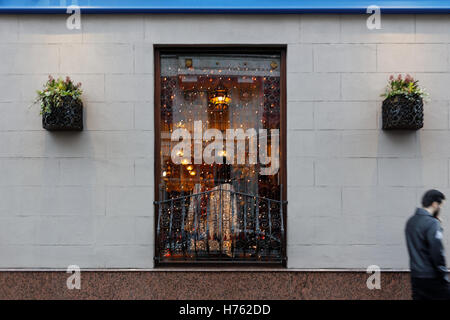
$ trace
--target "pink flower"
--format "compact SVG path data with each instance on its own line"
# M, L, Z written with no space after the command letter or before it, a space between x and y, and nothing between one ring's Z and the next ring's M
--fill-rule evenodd
M392 75L390 75L389 79L390 81L394 80L394 76Z
M413 77L411 75L407 74L405 78L405 82L407 83L412 82L414 81Z
M400 73L397 78L398 81L401 81L402 80L402 76Z

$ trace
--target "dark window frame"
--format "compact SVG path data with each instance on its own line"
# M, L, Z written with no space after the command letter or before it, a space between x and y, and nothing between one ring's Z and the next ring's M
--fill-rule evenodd
M170 53L230 53L253 54L258 53L271 54L279 54L281 58L280 75L280 167L280 174L282 183L282 196L283 200L287 200L287 160L286 154L287 124L287 118L286 69L286 45L210 45L176 45L166 44L164 45L154 45L154 151L154 197L155 201L154 214L154 267L222 267L228 265L235 267L276 267L287 267L287 201L283 205L284 234L282 247L283 257L281 263L267 262L258 262L253 261L245 262L241 261L229 262L209 262L205 261L197 262L193 261L185 262L159 262L157 258L159 254L157 243L157 223L158 215L156 209L156 201L159 201L160 170L161 134L160 128L161 88L161 54Z

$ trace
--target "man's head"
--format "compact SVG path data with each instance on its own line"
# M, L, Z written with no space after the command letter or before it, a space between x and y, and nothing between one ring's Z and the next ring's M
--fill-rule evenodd
M426 209L431 213L436 216L438 215L441 208L443 204L445 199L445 195L441 192L437 190L431 189L433 190L429 190L423 195L422 202L422 206Z

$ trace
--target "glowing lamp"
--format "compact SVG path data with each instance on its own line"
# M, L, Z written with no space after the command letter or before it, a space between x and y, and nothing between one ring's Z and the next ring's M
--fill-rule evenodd
M219 84L213 92L209 100L210 104L213 106L215 110L222 111L227 108L229 103L231 102L231 98L228 96L228 92L226 88L222 85Z

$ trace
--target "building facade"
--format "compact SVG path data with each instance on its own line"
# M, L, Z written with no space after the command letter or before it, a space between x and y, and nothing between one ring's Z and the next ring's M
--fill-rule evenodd
M409 297L407 272L409 267L403 229L406 220L413 212L425 190L435 188L449 194L450 133L449 128L450 20L447 14L381 14L381 30L367 28L368 14L117 14L82 14L81 29L67 29L67 14L0 14L0 265L5 282L48 274L52 277L67 277L60 272L72 264L90 272L90 278L108 276L141 277L144 271L156 281L160 277L170 278L173 271L190 280L204 277L205 284L222 272L237 279L252 271L260 283L278 278L291 283L292 297L351 297L352 289L341 282L351 283L360 289L353 297ZM167 134L186 126L193 135L195 120L209 123L204 128L228 129L235 128L278 129L281 154L277 174L263 176L248 172L261 169L259 165L208 165L192 162L175 165L169 161L173 147ZM80 132L51 132L43 129L38 106L31 104L49 75L71 78L83 84L84 130ZM382 131L381 108L384 90L391 74L408 74L417 78L430 95L424 107L424 126L421 130ZM372 265L380 266L388 292L365 289L366 269ZM332 282L338 296L301 291L303 281ZM228 91L223 97L231 99L218 115L209 109L214 106L212 95L220 95L220 83ZM241 227L246 213L254 222L246 221L244 236L232 237L234 229ZM204 237L184 238L185 234L203 228ZM170 264L181 260L187 269L200 260L193 272ZM227 208L212 209L212 196ZM214 212L221 212L220 227L212 221ZM197 210L209 216L202 222L195 220ZM256 214L268 224L264 228L255 220ZM206 206L202 202L201 192L209 192ZM263 199L273 200L261 210ZM248 289L248 297L260 297ZM444 214L444 231L448 224Z

